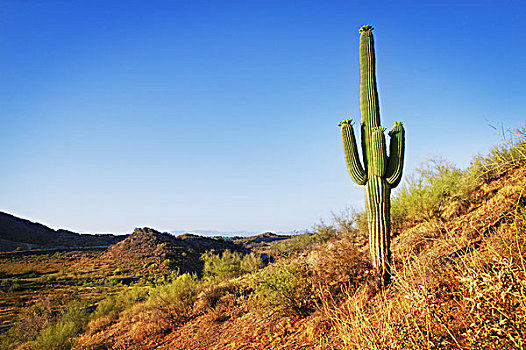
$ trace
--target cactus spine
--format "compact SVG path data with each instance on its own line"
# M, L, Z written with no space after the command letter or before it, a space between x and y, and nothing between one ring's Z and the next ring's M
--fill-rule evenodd
M402 176L404 154L405 132L401 122L396 122L393 128L389 133L390 139L389 156L387 156L385 136L385 128L380 127L380 119L378 97L375 74L375 60L373 30L372 26L367 25L360 29L360 99L362 154L364 166L360 163L352 118L340 122L343 144L349 172L353 181L360 185L365 185L366 208L369 231L369 239L370 253L373 266L382 277L384 284L388 283L391 275L390 264L391 257L390 248L390 190L398 185Z

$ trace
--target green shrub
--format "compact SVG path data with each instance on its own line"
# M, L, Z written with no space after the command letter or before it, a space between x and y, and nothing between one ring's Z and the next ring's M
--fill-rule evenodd
M476 157L468 170L472 173L486 180L493 178L512 168L518 167L526 164L526 126L523 126L513 131L509 131L507 137L505 132L500 132L503 143L492 148L488 155Z
M11 284L7 291L9 293L15 292L20 290L22 289L20 285L17 280L14 280Z
M367 220L365 212L359 212L351 208L347 208L338 214L332 213L334 224L336 227L337 234L344 237L354 243L360 244L364 244L367 240L368 236L368 227Z
M216 254L212 251L207 252L201 256L201 260L204 262L203 275L206 280L225 280L243 275L247 273L251 273L256 271L263 267L261 260L258 255L251 253L243 256L240 252L233 252L226 250L220 255Z
M264 265L259 255L254 253L252 253L244 255L241 261L241 270L243 274L248 273L254 273L264 267Z
M37 277L41 274L40 273L32 268L28 268L20 274L21 277L26 278L32 278Z
M52 303L50 299L41 299L32 306L22 310L15 325L0 337L0 349L9 349L16 348L14 344L20 344L34 339L42 329L46 328L55 318L52 308Z
M200 289L200 283L196 275L191 275L186 273L179 276L173 281L164 285L159 286L152 290L147 301L147 306L158 310L167 318L177 322L183 320L189 316L193 307L197 294Z
M313 308L312 288L308 281L308 273L307 269L294 263L288 262L288 263L272 265L265 269L253 275L251 280L251 284L255 292L252 298L255 302L256 306L263 309L271 309L278 312L298 314L306 314Z
M5 333L0 339L0 349L44 349L55 350L70 349L73 345L73 338L80 333L87 322L88 318L88 313L85 307L78 303L69 304L69 308L63 305L56 305L58 300L54 301L48 298L38 301L34 306L24 309L14 326Z
M108 315L116 315L126 309L132 306L137 303L145 300L148 294L147 290L143 288L137 287L133 287L133 288L125 290L121 292L114 296L110 296L107 298L100 301L97 306L91 317L93 319Z
M41 331L32 344L32 349L55 350L68 350L72 348L73 342L73 338L81 332L88 319L85 309L74 307L70 307L67 311L62 314L55 322L53 322Z
M411 176L396 195L391 206L391 213L393 225L395 227L405 220L418 221L427 221L441 214L449 199L457 194L459 190L462 177L462 171L446 161L439 159L431 159L415 170L415 175Z
M274 255L291 256L312 248L317 244L325 242L337 236L338 232L334 225L328 225L321 219L319 223L314 225L312 229L312 233L305 233L291 236L291 238L283 242L274 245L272 248Z
M241 262L242 258L240 253L236 252L227 251L220 255L214 253L213 251L209 251L201 255L201 259L204 263L203 272L205 279L211 279L213 278L223 280L238 276L238 275L242 274L241 267Z

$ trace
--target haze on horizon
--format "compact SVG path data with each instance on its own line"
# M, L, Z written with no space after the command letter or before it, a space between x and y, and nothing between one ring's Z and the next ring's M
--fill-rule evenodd
M56 228L89 233L130 233L134 227L148 226L161 231L198 230L273 232L301 230L348 207L363 208L363 188L352 183L347 173L338 126L339 120L359 117L358 29L366 23L374 26L382 125L390 129L394 121L403 121L407 132L405 177L430 156L440 156L464 169L476 154L486 152L501 139L488 124L514 129L525 123L526 3L519 1L370 2L356 1L20 1L6 0L0 6L0 160L0 210Z

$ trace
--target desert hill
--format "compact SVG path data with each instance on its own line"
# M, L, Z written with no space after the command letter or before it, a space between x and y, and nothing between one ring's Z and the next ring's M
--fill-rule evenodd
M117 236L109 234L90 235L86 234L81 234L61 229L57 230L52 229L42 224L23 219L4 212L0 212L0 251L12 251L18 248L23 250L42 249L67 248L106 247L123 240L126 236Z
M122 241L108 248L107 252L101 256L100 260L122 270L129 270L138 273L154 273L165 274L173 270L178 270L182 273L186 272L193 273L202 273L203 263L200 259L201 255L208 251L213 251L219 254L227 250L243 253L249 252L244 247L233 242L218 238L204 237L192 234L185 234L178 236L174 236L168 233L162 233L150 228L136 228L132 234Z

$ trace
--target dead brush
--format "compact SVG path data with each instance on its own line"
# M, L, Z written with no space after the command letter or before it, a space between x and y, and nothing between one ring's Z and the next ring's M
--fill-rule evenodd
M238 279L234 279L226 281L209 283L205 288L204 286L202 290L197 296L193 306L193 314L198 315L208 313L215 313L217 317L214 318L220 319L224 317L220 315L228 311L229 307L233 308L236 300L241 296L245 281Z
M322 245L311 251L306 258L308 267L311 272L309 279L311 284L320 288L327 292L334 294L338 292L341 285L351 286L355 287L371 275L372 267L365 251L359 249L357 245L351 238L343 237L342 239Z
M462 275L457 277L463 287L461 292L462 302L467 326L463 334L466 343L470 348L493 349L523 349L526 345L524 338L526 331L526 283L524 267L509 258L501 257L495 257L491 263L479 268L468 268Z
M497 232L487 240L481 250L481 254L472 256L463 260L465 268L459 272L457 279L463 287L460 296L466 323L463 335L467 344L472 347L478 347L486 349L494 349L511 348L522 349L526 347L524 336L526 332L526 266L525 261L526 249L526 212L519 199L513 211L506 214L506 224L501 226Z
M445 314L440 308L446 304L451 292L443 281L446 276L440 272L446 267L441 268L437 262L433 264L425 260L407 263L404 269L396 274L392 285L381 292L376 285L370 282L363 285L354 292L349 290L344 290L345 298L343 304L338 300L330 296L321 299L321 310L331 321L338 336L342 341L345 349L415 349L456 347L458 342L448 327Z
M56 318L56 307L54 307L58 302L52 298L48 297L40 297L31 308L29 307L23 310L14 326L0 339L0 348L11 348L13 341L29 341L36 337L41 330L49 326Z
M357 290L347 289L343 300L328 294L321 298L321 310L331 322L336 336L341 339L344 349L522 349L526 347L524 336L526 332L526 273L524 256L526 244L526 214L520 197L514 210L507 212L505 222L475 250L459 255L451 256L448 252L460 249L465 243L460 234L443 230L444 236L436 239L434 243L410 259L399 260L394 270L393 285L375 294L371 284L364 283Z
M331 322L337 337L341 340L343 349L416 349L429 348L432 344L429 339L431 324L428 318L425 324L418 323L413 312L409 313L399 312L399 309L414 310L405 306L409 303L400 303L404 300L393 300L384 292L380 293L373 298L369 299L368 287L362 287L355 292L347 294L346 301L342 304L329 298L322 299L322 310Z

